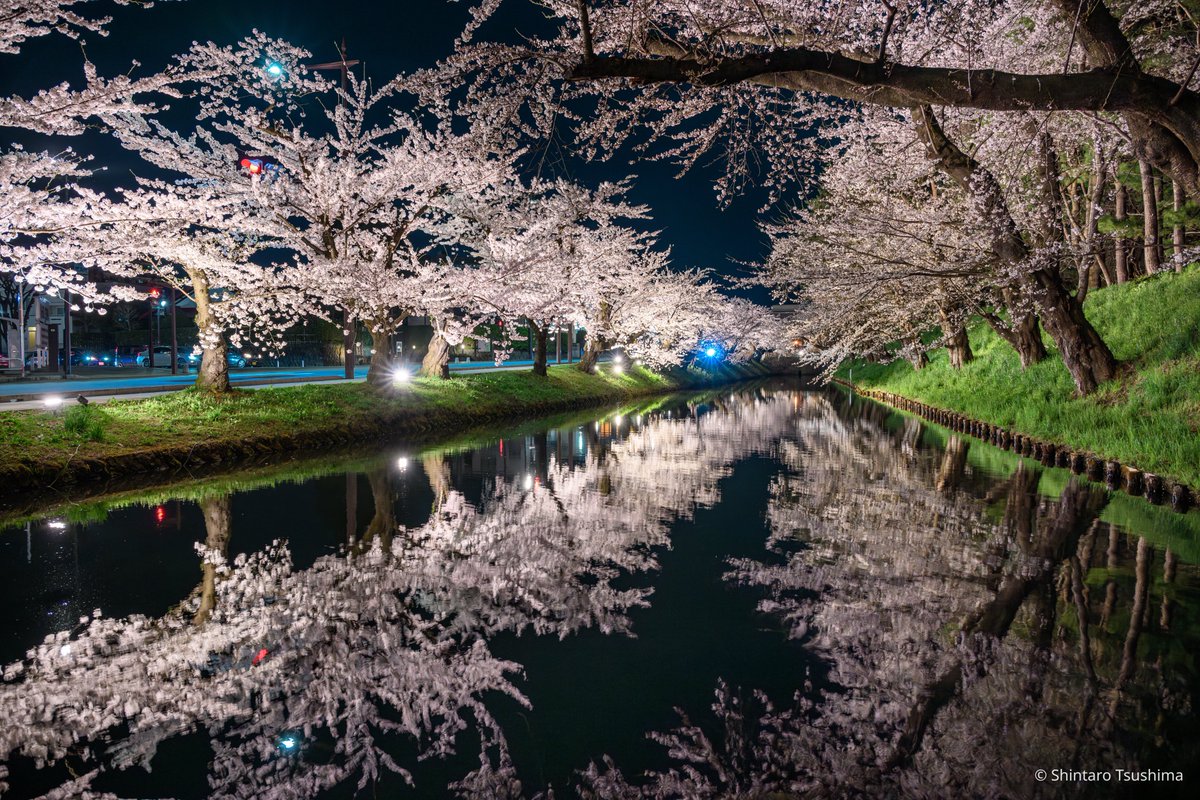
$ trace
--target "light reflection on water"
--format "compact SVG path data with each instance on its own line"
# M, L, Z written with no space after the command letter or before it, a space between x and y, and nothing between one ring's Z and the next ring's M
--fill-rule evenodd
M1127 786L1036 781L1036 770L1183 770L1185 782L1142 784L1144 796L1193 796L1198 727L1195 718L1200 515L1180 516L844 394L769 384L518 429L490 442L452 449L394 450L298 480L214 482L154 496L148 505L90 504L18 525L2 534L4 616L1 744L7 797L303 797L414 793L422 796L537 797L552 787L559 797L879 796L945 797L1112 796Z

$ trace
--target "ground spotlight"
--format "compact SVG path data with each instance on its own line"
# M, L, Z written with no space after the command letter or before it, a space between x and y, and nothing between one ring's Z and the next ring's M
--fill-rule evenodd
M50 410L54 410L58 409L62 406L63 400L61 396L52 395L44 398L43 403L46 409Z
M412 375L410 371L407 367L399 367L393 372L392 379L394 385L403 385L407 384L411 381Z

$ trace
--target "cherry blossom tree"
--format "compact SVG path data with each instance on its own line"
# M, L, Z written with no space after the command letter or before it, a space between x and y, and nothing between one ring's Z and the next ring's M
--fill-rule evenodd
M590 131L605 146L627 140L637 127L676 143L675 154L693 158L701 151L728 145L735 176L745 176L751 162L741 157L758 142L774 172L804 169L800 158L821 146L813 137L795 135L830 115L829 97L902 109L926 104L1001 112L1036 110L1117 113L1128 127L1140 153L1182 182L1193 197L1200 190L1197 127L1200 97L1187 86L1195 71L1195 20L1183 20L1170 2L1138 4L1094 2L1081 8L1071 0L1049 0L1031 6L1013 3L865 3L836 0L803 4L759 2L731 6L717 1L683 4L670 0L654 0L631 15L623 2L539 1L559 26L553 35L516 45L476 45L470 42L480 25L500 7L500 0L480 2L453 70L490 73L472 86L478 100L511 104L528 102L538 122L549 122L560 94L543 90L514 99L508 82L530 87L567 80L566 99L583 97L593 104ZM707 113L711 121L699 127L683 123ZM1039 60L1020 60L1032 48L1043 54Z
M36 291L67 292L88 304L133 297L129 291L104 292L79 271L79 262L107 246L95 229L97 216L111 216L105 207L109 200L85 186L94 169L87 157L65 147L58 152L31 152L14 145L0 151L0 269ZM89 120L118 111L155 112L154 100L177 96L172 69L142 77L127 75L104 79L90 62L83 63L83 87L64 82L42 90L32 97L0 97L0 129L70 137L83 133ZM0 55L20 58L22 46L32 39L55 33L76 37L84 34L105 35L110 18L89 14L88 0L36 0L0 3ZM124 4L153 5L132 0L123 0Z
M574 121L586 153L613 154L627 144L644 144L648 152L690 165L707 153L722 153L727 170L717 189L727 201L757 172L779 200L793 187L809 188L819 164L840 147L847 102L892 109L905 117L941 172L966 192L977 232L1009 278L1004 304L1020 311L1001 326L1033 361L1040 346L1029 310L1035 310L1068 366L1079 393L1085 394L1116 375L1115 359L1087 321L1035 229L1026 227L1004 174L961 142L983 120L994 119L989 128L1021 131L1007 153L1022 162L1021 151L1049 153L1041 130L1022 121L1038 110L1098 116L1130 137L1139 156L1168 172L1190 192L1197 191L1196 152L1190 81L1195 49L1166 3L1116 19L1102 2L1080 9L1065 0L1034 5L978 3L952 5L825 2L796 5L651 2L632 15L621 3L548 1L542 4L561 23L555 35L512 46L472 43L476 28L500 3L482 3L454 59L413 81L431 96L453 79L470 83L460 113L520 118L525 134L539 136L563 116ZM1151 75L1142 64L1169 64L1164 52L1176 54L1176 63ZM1132 95L1116 101L1127 78ZM1003 120L1022 119L1018 128Z

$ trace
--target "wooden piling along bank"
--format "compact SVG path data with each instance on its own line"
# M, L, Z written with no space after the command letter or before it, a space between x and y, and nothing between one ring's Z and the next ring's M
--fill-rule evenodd
M1155 505L1168 504L1175 511L1184 513L1196 504L1200 493L1184 484L1166 481L1163 477L1083 451L1039 440L1029 436L1013 432L1001 426L976 420L959 413L939 408L888 392L865 389L835 377L835 382L862 396L917 415L957 432L972 436L993 445L1039 461L1044 465L1068 468L1074 473L1105 484L1110 491L1122 490L1132 495L1144 497Z

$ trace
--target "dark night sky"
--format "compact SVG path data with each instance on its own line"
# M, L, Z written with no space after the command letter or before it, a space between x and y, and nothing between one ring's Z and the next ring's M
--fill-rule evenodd
M386 2L352 2L348 0L186 0L182 2L160 2L148 10L119 7L105 1L87 4L114 16L108 37L86 36L86 51L104 76L124 72L135 59L147 70L158 68L197 40L231 44L254 29L308 48L321 62L337 58L336 44L344 35L351 58L363 59L369 77L381 83L395 74L429 66L448 55L468 16L468 3L445 0L414 0ZM650 205L656 222L680 267L704 266L729 276L742 270L734 262L762 259L767 244L753 223L763 198L755 192L724 210L718 207L712 185L718 167L704 167L677 178L677 167L667 163L614 161L601 165L583 164L568 155L563 174L587 184L632 175L636 179L631 199ZM28 94L64 79L77 84L81 71L80 44L61 36L50 36L27 44L19 56L0 56L0 94ZM535 32L544 22L531 4L509 0L503 13L481 32L480 39L512 41L520 32ZM65 142L111 166L108 179L115 180L131 167L128 157L100 137L86 137L84 141ZM16 140L33 149L54 148L54 144L2 130L4 142ZM765 291L738 292L760 302L769 302Z

